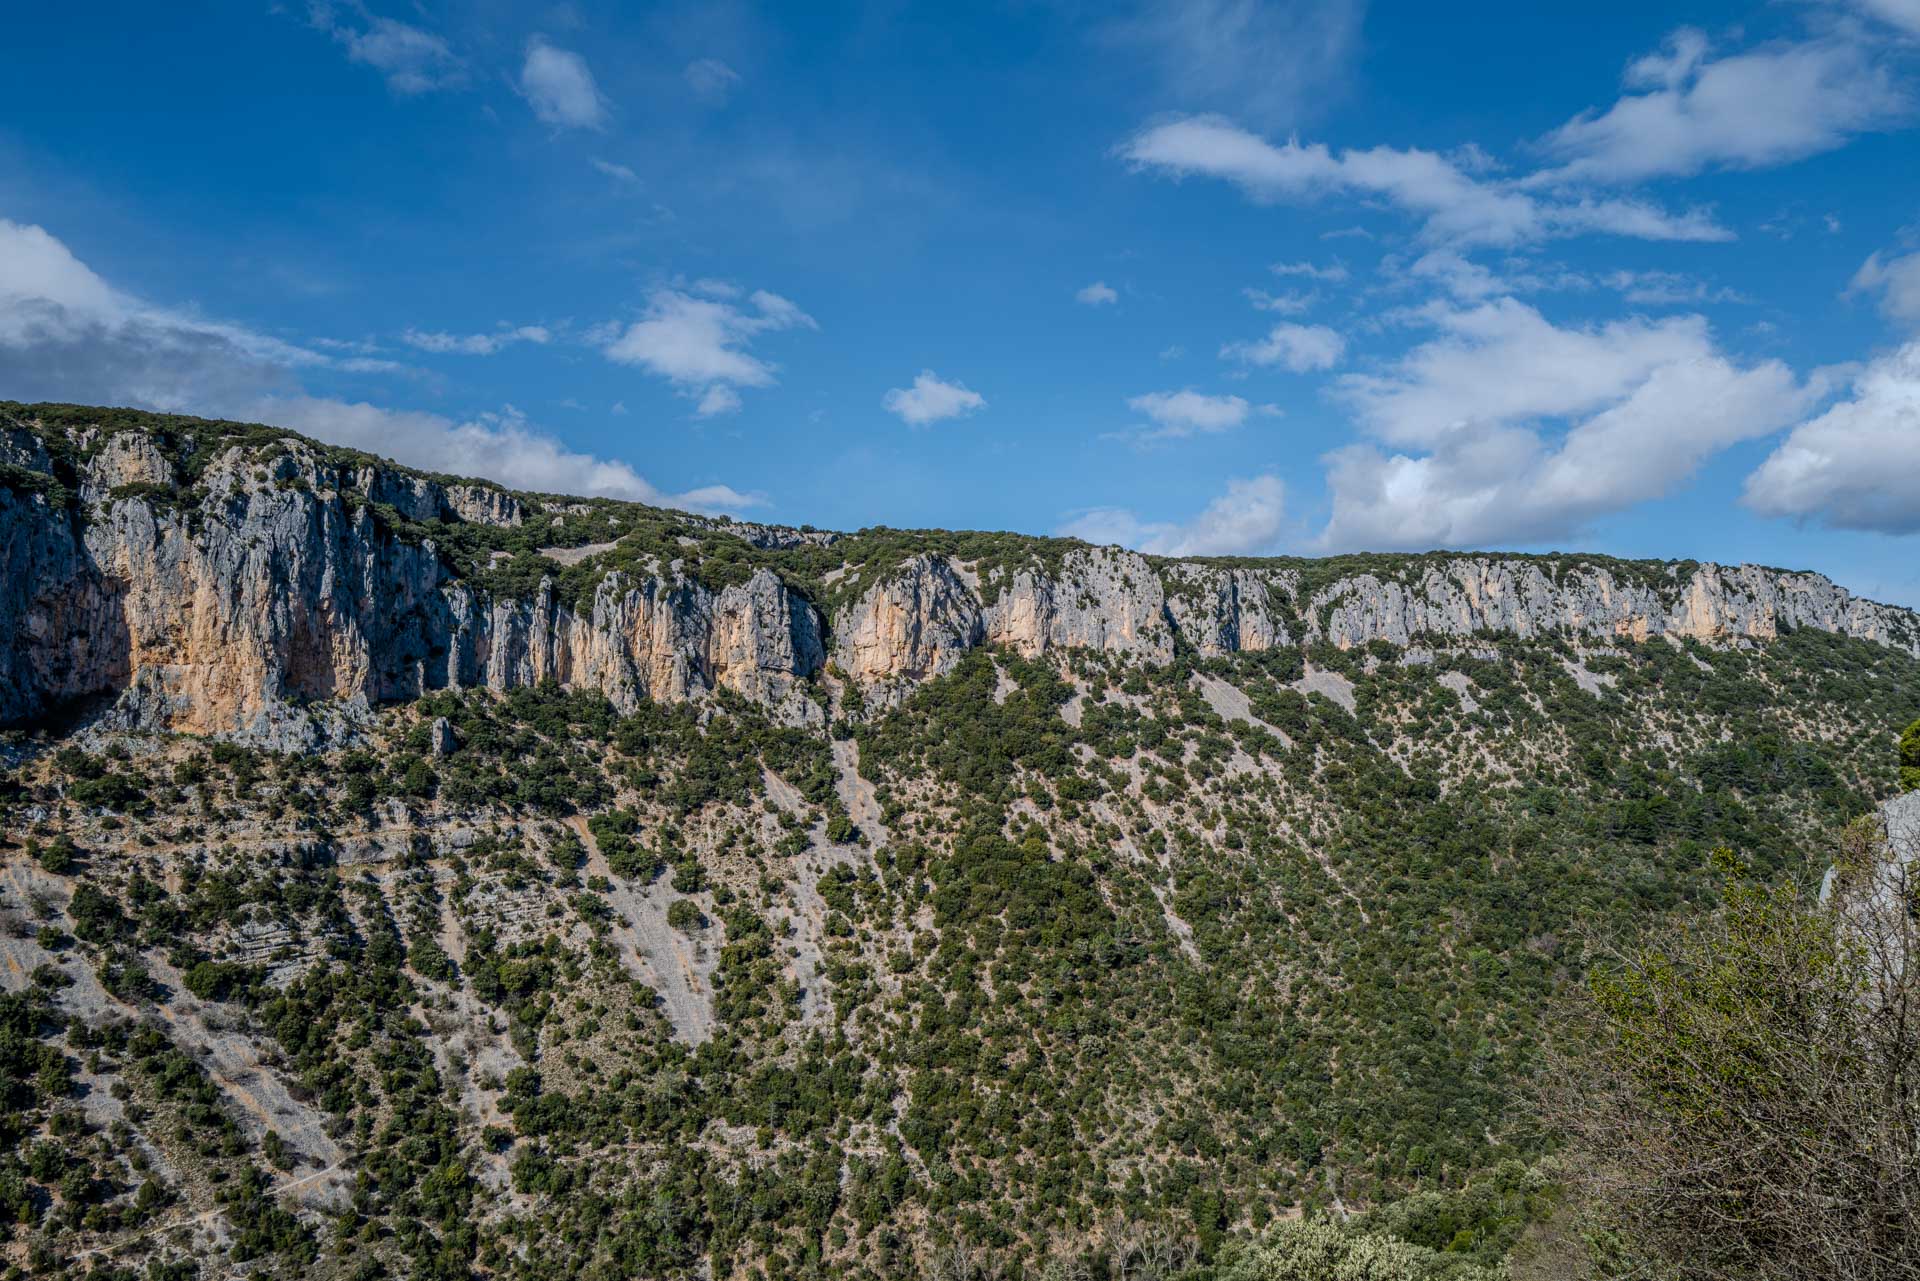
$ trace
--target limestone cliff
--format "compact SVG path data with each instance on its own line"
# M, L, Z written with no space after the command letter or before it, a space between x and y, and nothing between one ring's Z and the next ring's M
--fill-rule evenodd
M823 662L820 619L767 569L716 591L669 565L604 575L585 602L564 604L548 580L518 599L480 590L457 576L431 540L406 541L380 517L378 503L410 519L516 525L525 518L520 499L487 486L446 485L394 468L338 465L295 439L266 456L248 445L224 449L199 475L188 502L154 493L181 480L150 440L120 432L84 455L76 505L19 483L0 487L0 627L8 638L0 665L0 719L27 723L68 701L110 696L112 721L130 727L228 735L293 748L350 730L368 705L443 687L507 688L551 679L569 687L597 689L625 708L644 698L680 700L725 688L802 717L812 708L797 686ZM31 472L49 462L16 439L0 461Z
M1827 630L1920 653L1920 622L1912 612L1858 599L1821 576L1762 568L1483 555L1354 558L1349 561L1166 561L1116 549L1005 538L994 556L963 560L940 535L848 535L712 520L626 504L511 493L491 484L433 477L271 429L65 407L0 407L0 721L30 724L87 699L123 726L228 735L292 749L352 731L372 705L446 687L509 688L544 681L602 692L617 705L698 699L729 689L798 722L821 715L808 682L829 660L883 704L952 669L972 647L995 644L1027 656L1088 650L1151 664L1287 646L1563 635L1587 643L1674 635L1716 644L1763 641L1790 627Z

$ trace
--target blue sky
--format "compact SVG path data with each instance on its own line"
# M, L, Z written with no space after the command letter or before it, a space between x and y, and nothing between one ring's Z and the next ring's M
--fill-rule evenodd
M275 422L442 470L829 527L931 525L1064 532L1171 553L1293 553L1452 546L1738 560L1817 569L1877 598L1920 605L1920 0L1575 6L1137 0L1133 3L524 5L506 0L33 7L10 17L8 74L0 84L0 396L130 404Z

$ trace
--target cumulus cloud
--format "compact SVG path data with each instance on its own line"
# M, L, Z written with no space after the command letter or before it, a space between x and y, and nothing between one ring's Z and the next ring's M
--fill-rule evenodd
M1877 293L1882 311L1891 318L1908 323L1920 323L1920 252L1885 260L1876 252L1865 261L1850 282L1848 293Z
M697 398L702 417L739 409L738 387L766 387L776 382L776 367L746 350L763 333L799 328L817 329L817 323L788 299L764 290L753 291L740 306L737 287L721 282L698 282L691 291L659 289L650 296L643 319L606 335L603 353L617 363L638 366L675 384L683 393Z
M435 471L487 477L512 485L565 493L607 495L701 511L738 511L765 501L720 485L675 494L659 490L625 463L572 451L510 410L461 419L312 395L299 384L302 371L355 370L377 363L360 354L335 356L176 308L157 306L114 288L43 228L0 220L0 385L19 398L116 404L272 423ZM358 353L364 344L334 343L336 351Z
M1173 556L1252 555L1272 552L1282 532L1285 509L1283 482L1276 476L1265 474L1250 478L1229 480L1226 491L1213 500L1189 522L1142 521L1131 509L1112 507L1096 508L1079 513L1059 527L1058 533L1099 545L1117 544L1150 554Z
M1279 366L1296 373L1329 369L1339 362L1345 351L1345 339L1330 327L1287 322L1273 326L1266 337L1257 341L1228 343L1220 352L1223 358L1261 367Z
M1869 363L1854 381L1851 397L1795 427L1745 483L1744 502L1762 514L1809 519L1834 527L1902 534L1920 532L1920 340Z
M1427 150L1384 147L1336 152L1324 145L1291 139L1278 146L1219 117L1189 117L1148 128L1120 146L1118 154L1137 169L1177 178L1206 177L1229 181L1258 202L1302 201L1335 195L1384 200L1423 220L1423 238L1440 243L1509 245L1565 235L1603 233L1654 240L1707 241L1731 239L1731 234L1699 210L1675 215L1634 199L1546 199L1508 182L1487 181L1468 172L1455 160Z
M464 335L408 329L402 335L402 341L416 349L435 354L490 355L512 344L523 342L539 345L547 344L553 335L545 326L529 325L509 328L504 327L494 332Z
M740 74L722 60L704 57L691 63L684 69L683 78L697 98L712 105L724 104L741 80Z
M1670 493L1690 479L1704 460L1732 444L1772 434L1803 413L1822 392L1818 383L1803 384L1778 360L1743 367L1720 353L1703 318L1637 319L1584 328L1556 327L1530 306L1507 297L1469 308L1431 306L1423 315L1439 334L1413 349L1386 373L1344 376L1336 392L1371 436L1396 450L1360 442L1326 456L1333 511L1321 540L1329 549L1465 546L1538 541L1574 535L1597 517Z
M1529 180L1534 185L1574 182L1633 182L1660 176L1686 176L1714 168L1750 169L1783 163L1836 148L1857 133L1890 125L1906 115L1910 101L1889 70L1849 33L1801 43L1777 44L1715 59L1703 33L1686 27L1674 33L1662 50L1631 63L1624 80L1630 92L1602 113L1589 112L1569 121L1544 139L1541 146L1564 163Z
M1242 426L1252 412L1276 416L1279 410L1271 405L1254 406L1241 397L1232 395L1207 395L1188 388L1177 391L1148 393L1130 398L1127 402L1128 408L1148 419L1156 426L1142 435L1144 439L1168 439L1223 432Z
M966 415L985 407L987 402L981 395L956 382L950 383L940 379L932 370L923 370L915 378L910 388L889 390L882 398L883 408L899 417L910 426L924 426L935 422Z
M1111 305L1117 303L1119 296L1117 292L1102 281L1096 281L1077 291L1075 297L1077 302L1091 306Z
M349 60L378 70L396 94L415 95L462 84L466 79L465 67L443 38L425 30L383 17L368 17L363 25L342 19L331 5L317 2L308 9L313 26L327 32L346 49Z
M540 121L557 127L601 129L608 123L609 107L584 58L577 53L554 46L542 36L535 36L529 43L520 78L520 90Z

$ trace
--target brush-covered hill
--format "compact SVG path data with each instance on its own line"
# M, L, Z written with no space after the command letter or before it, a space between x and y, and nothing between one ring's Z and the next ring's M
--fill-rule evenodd
M1920 620L1803 572L1591 557L1439 555L1187 562L1014 534L789 529L428 475L271 428L87 407L0 403L0 867L0 1250L35 1275L156 1266L294 1276L864 1276L1202 1273L1278 1216L1365 1210L1463 1279L1499 1261L1547 1210L1541 1139L1516 1104L1550 995L1580 972L1582 927L1628 925L1712 896L1711 847L1779 876L1825 864L1825 837L1896 790L1891 739L1920 713Z

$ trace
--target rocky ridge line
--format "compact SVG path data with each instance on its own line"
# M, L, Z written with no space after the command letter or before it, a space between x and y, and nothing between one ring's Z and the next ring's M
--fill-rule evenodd
M1296 562L1163 561L1115 548L1073 547L1051 564L984 566L926 549L853 581L831 616L767 564L717 589L675 556L609 566L582 596L564 600L555 583L562 563L590 559L585 549L553 558L553 571L522 597L483 591L457 573L435 542L466 525L519 528L540 505L487 483L448 482L290 437L221 449L195 475L191 503L166 501L184 479L148 432L70 438L83 458L73 501L62 504L43 432L0 421L0 721L31 724L72 699L110 699L109 720L120 727L228 736L291 751L350 733L371 706L446 687L504 689L545 681L601 692L621 708L735 692L796 723L823 716L811 679L830 663L882 705L953 668L973 647L1001 644L1027 656L1084 649L1150 663L1301 645L1566 635L1592 643L1669 636L1719 644L1765 641L1789 627L1830 631L1920 653L1920 615L1857 598L1820 575L1748 566L1669 564L1660 574L1585 558L1421 557L1319 582ZM846 535L687 519L765 552L833 547ZM409 542L376 515L377 503L430 532Z

